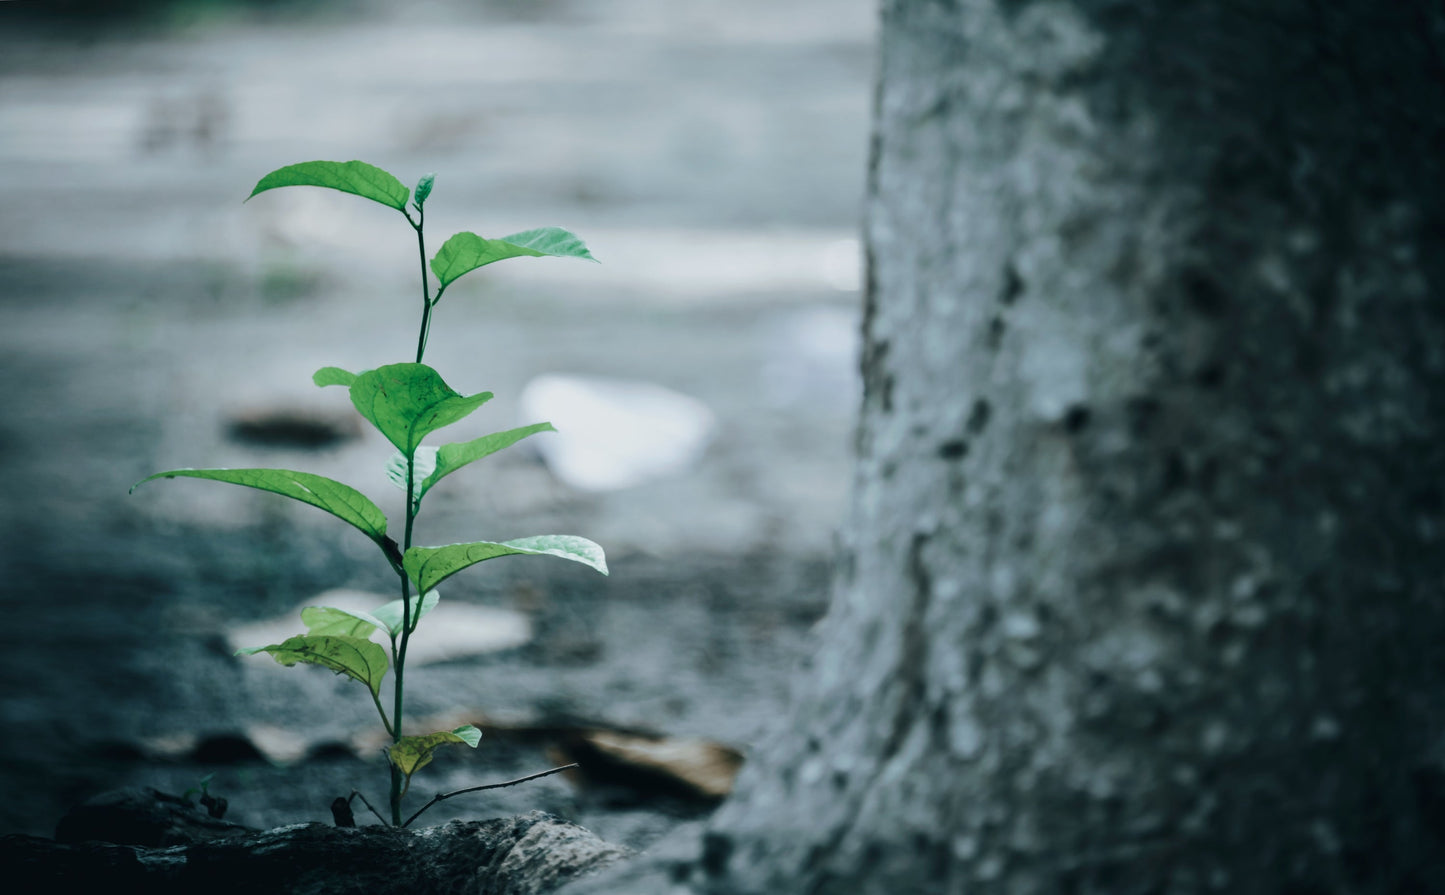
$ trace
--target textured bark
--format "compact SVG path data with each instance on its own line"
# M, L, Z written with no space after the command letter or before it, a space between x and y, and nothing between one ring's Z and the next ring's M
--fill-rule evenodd
M696 888L746 893L1367 893L1444 891L1445 599L1445 448L1445 313L1441 301L1442 16L1434 3L1294 2L895 0L885 3L868 214L864 382L854 500L834 602L786 727L747 767L704 841Z
M240 829L220 838L212 838L218 830L188 828L181 845L148 847L93 841L67 843L21 835L0 836L0 866L30 890L119 892L133 891L161 895L287 893L318 895L364 892L370 895L412 895L427 892L463 892L475 895L542 895L623 857L627 850L605 843L586 830L541 812L480 822L457 822L413 831L375 825L349 829L304 823L262 832ZM104 822L113 830L118 816L113 810ZM135 823L121 817L122 830L135 829Z

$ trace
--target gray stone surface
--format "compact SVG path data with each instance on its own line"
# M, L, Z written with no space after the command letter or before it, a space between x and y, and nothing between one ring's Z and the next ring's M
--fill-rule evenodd
M521 816L476 822L457 821L416 831L377 826L343 829L312 823L164 847L125 846L96 841L68 844L22 835L0 836L0 861L27 886L54 887L57 891L134 890L160 894L193 892L240 893L263 891L301 895L365 892L383 895L422 892L465 892L480 895L542 895L625 856L627 850L601 841L595 834L540 811Z

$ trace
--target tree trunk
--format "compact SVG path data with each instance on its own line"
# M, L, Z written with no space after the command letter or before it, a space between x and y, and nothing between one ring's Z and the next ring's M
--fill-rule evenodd
M1445 680L1445 413L1445 312L1441 302L1442 17L1433 3L1283 0L1004 2L997 0L885 1L866 231L865 385L853 506L833 605L793 709L776 738L753 759L707 835L693 885L709 891L759 893L1378 893L1443 891Z

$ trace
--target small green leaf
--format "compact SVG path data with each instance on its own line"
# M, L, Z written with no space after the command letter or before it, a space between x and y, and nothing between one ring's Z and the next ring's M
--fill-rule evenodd
M402 633L401 623L403 603L399 598L376 609L372 615L391 636L398 636ZM411 600L412 629L414 630L420 619L430 612L438 603L440 598L439 592L432 590L419 600L413 596Z
M544 422L488 435L463 443L446 444L437 449L433 457L429 458L433 468L426 471L425 477L420 479L416 499L418 503L426 492L442 478L471 463L504 449L533 434L545 431L556 431L552 424ZM422 447L417 454L418 471L422 466ZM401 487L404 491L405 471L403 466Z
M299 614L310 635L343 636L369 639L374 631L385 626L380 620L368 613L331 607L305 607Z
M413 510L419 504L424 491L422 484L427 477L431 476L436 466L438 451L437 447L419 446L414 454L413 489ZM387 479L400 490L405 491L407 487L407 468L405 455L396 451L388 460L385 469Z
M315 664L359 681L368 686L374 695L378 696L381 683L388 669L388 660L385 650L379 645L368 640L352 636L322 635L304 635L290 638L280 644L236 650L238 655L250 655L262 652L269 653L279 663L289 667L298 663Z
M360 374L350 388L350 397L355 407L404 454L412 454L425 436L431 432L461 420L492 397L488 391L465 397L449 387L433 369L423 364L401 363L385 366Z
M315 161L295 164L278 169L266 175L259 181L248 199L268 190L288 186L313 186L333 189L361 196L398 210L404 210L410 192L395 176L384 170L363 162L354 160L349 162Z
M413 201L419 211L432 191L435 179L435 173L428 173L421 177L413 193Z
M431 268L443 288L470 271L495 262L515 257L532 256L573 257L596 261L580 238L565 229L554 227L544 227L521 232L497 239L485 239L472 232L457 233L445 242L430 263Z
M408 779L418 770L432 761L434 750L443 745L458 743L475 748L479 742L482 735L478 729L471 725L464 725L451 731L443 731L424 735L403 737L386 749L389 759Z
M386 516L374 503L353 488L323 476L286 470L249 468L245 469L175 469L149 476L132 486L131 492L144 483L161 478L187 477L219 481L279 494L319 508L352 525L380 544L386 535Z
M474 542L435 547L414 547L406 551L403 561L404 569L424 592L431 589L452 575L472 565L495 558L512 555L549 555L585 564L606 575L608 571L603 548L591 541L577 536L545 535L512 540L507 542Z
M356 381L357 374L332 366L320 368L313 376L313 381L316 386L323 387L338 385L349 387Z

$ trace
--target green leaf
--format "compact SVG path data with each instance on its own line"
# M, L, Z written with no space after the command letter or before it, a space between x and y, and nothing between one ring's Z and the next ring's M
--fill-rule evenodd
M266 175L259 181L248 199L268 190L289 186L312 186L328 188L364 197L398 210L404 210L410 192L395 176L384 170L363 162L354 160L349 162L314 161L295 164L278 169Z
M398 636L402 633L401 623L403 603L399 598L376 609L372 615L391 636ZM429 613L438 603L440 598L439 592L432 590L419 600L413 597L411 601L411 626L414 631L422 617Z
M416 505L435 483L451 473L469 464L499 451L537 432L557 430L549 423L539 423L481 437L467 442L443 445L439 448L427 446L418 446L414 458L413 485L413 498ZM389 481L402 491L406 491L406 456L397 451L389 459L385 471Z
M313 376L313 383L320 388L334 385L351 386L357 378L357 374L332 366L320 368Z
M471 463L504 449L533 434L545 431L556 431L552 424L544 422L488 435L466 442L447 444L440 447L432 458L433 468L427 471L420 483L416 498L418 502L433 485L446 476ZM417 456L417 466L421 467L422 455L419 449ZM403 468L402 479L404 484L405 472Z
M403 737L386 749L390 761L409 779L418 770L432 761L434 751L440 746L450 744L463 744L475 749L482 735L478 729L471 725L464 725L451 731L443 731L424 735Z
M430 263L432 270L444 288L466 273L497 261L515 257L532 256L573 257L596 261L580 238L565 229L554 227L544 227L521 232L497 239L485 239L472 232L457 233L445 242Z
M375 696L379 696L380 685L388 669L388 659L385 651L380 645L359 637L331 635L304 635L290 638L280 644L236 650L238 655L250 655L262 652L269 653L279 663L288 667L300 663L320 665L338 674L346 675L367 685Z
M413 511L419 503L424 492L421 486L424 480L432 474L436 465L438 448L428 446L419 446L414 454L413 489ZM407 466L406 456L400 452L396 452L388 459L385 469L385 473L389 481L404 492L407 487Z
M360 374L350 388L351 400L361 414L371 422L405 455L413 454L423 438L431 432L461 420L492 397L492 393L484 392L464 397L449 387L433 369L423 364L401 363L385 366Z
M149 476L132 486L131 492L144 483L161 478L187 477L219 481L279 494L319 508L352 525L379 543L385 538L387 521L383 512L365 496L351 487L323 476L286 470L249 468L245 469L175 469Z
M413 201L419 211L432 191L435 179L435 173L428 173L421 177L413 193Z
M379 628L385 628L384 623L369 613L330 607L306 607L301 610L301 620L311 635L341 636L369 639L373 632Z
M606 575L608 571L603 549L592 541L576 536L544 535L503 542L474 542L435 547L414 547L406 551L403 561L404 569L424 592L431 589L450 576L472 565L495 558L512 555L548 555L583 563Z

